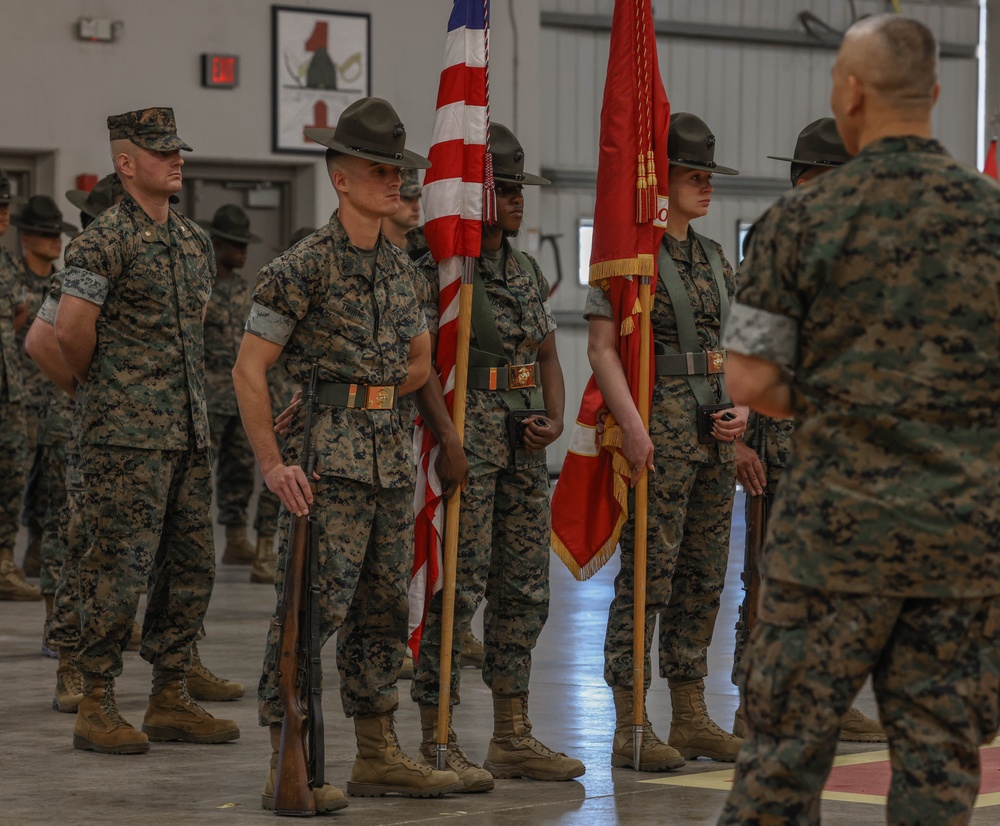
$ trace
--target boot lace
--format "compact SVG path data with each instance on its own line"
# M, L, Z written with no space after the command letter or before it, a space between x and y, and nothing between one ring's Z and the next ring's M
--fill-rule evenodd
M477 765L473 764L457 741L457 736L453 729L449 726L448 751L448 762L457 768L463 770L474 768L479 768Z
M422 772L426 769L406 754L402 749L399 743L395 728L395 722L393 717L389 717L387 723L392 756L399 758L402 763L406 768Z
M104 689L101 709L110 722L116 725L127 725L124 719L117 708L114 693L114 683L107 678L104 682Z

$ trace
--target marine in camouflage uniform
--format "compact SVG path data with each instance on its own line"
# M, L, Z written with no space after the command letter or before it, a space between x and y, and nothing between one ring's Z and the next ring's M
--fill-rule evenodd
M289 552L288 513L314 518L318 533L319 634L324 642L339 630L336 658L344 713L353 719L359 749L346 790L363 797L395 792L412 797L438 796L461 788L456 775L420 766L401 752L392 721L398 702L396 682L407 634L409 582L413 539L413 473L411 432L402 421L394 399L423 385L430 371L430 341L413 289L414 273L409 259L380 233L380 219L398 209L399 167L428 167L428 161L405 149L405 130L388 101L365 97L345 109L335 129L309 128L305 134L328 148L327 167L341 204L328 223L266 266L260 271L245 334L233 376L243 420L267 485L282 499L282 536L275 586L280 599ZM278 360L295 383L307 386L313 364L318 365L318 402L312 421L311 441L319 480L313 495L302 471L304 416L298 406L281 453L273 433L267 371ZM279 616L277 610L269 628L258 695L261 725L270 726L272 757L262 796L262 807L272 808L283 710L278 691ZM327 783L313 790L318 811L345 807L344 793Z
M23 503L22 524L28 528L28 542L23 565L26 575L42 577L41 587L50 609L53 580L51 574L41 570L42 545L48 540L50 555L56 538L58 518L65 500L65 462L57 443L60 427L57 420L49 427L44 421L49 412L58 420L60 413L52 407L56 397L55 390L24 351L24 339L48 292L56 262L62 251L61 234L76 235L77 228L63 221L61 212L50 197L36 194L11 222L19 229L23 254L19 269L28 304L28 316L18 338L24 384L24 406L27 428L29 465Z
M222 559L223 564L247 564L253 562L256 550L248 543L246 531L248 506L254 488L254 465L253 452L242 426L232 379L232 374L250 307L251 286L238 271L246 262L248 244L261 242L251 231L249 218L238 205L222 205L216 212L206 229L211 237L215 253L217 276L205 316L205 384L215 477L218 522L226 528L226 544Z
M953 160L931 134L930 111L937 94L937 45L922 23L887 14L858 22L848 31L834 65L832 107L852 162L783 197L758 223L744 267L745 281L724 340L746 366L734 394L773 416L796 415L792 454L770 527L761 604L742 679L748 731L721 824L819 824L821 791L833 762L841 716L871 673L893 764L886 822L903 826L967 823L980 784L979 746L996 736L1000 714L1000 526L997 515L1000 468L998 325L1000 321L1000 187Z
M167 197L181 187L179 149L190 149L177 136L172 110L157 107L108 117L112 151L127 194L119 204L103 212L69 248L55 331L64 360L83 386L78 401L81 426L80 467L84 480L82 519L89 546L79 565L81 640L76 657L85 680L73 740L76 749L135 754L149 749L149 739L213 743L236 739L240 734L235 722L214 719L188 697L184 674L207 608L214 578L214 556L209 511L211 495L208 424L204 392L203 314L215 279L210 240L196 224L170 209ZM114 680L122 671L122 654L130 634L142 584L149 583L140 654L153 664L153 686L141 733L121 718L114 700Z
M522 185L548 184L546 179L524 172L524 154L517 137L504 126L493 122L491 131L498 220L483 225L483 241L473 299L473 336L466 403L464 447L470 464L468 481L462 493L452 642L450 703L459 703L461 649L476 611L485 596L483 681L491 688L494 704L494 731L482 769L470 762L456 741L449 744L449 764L461 775L467 792L493 789L493 777L567 780L585 774L584 763L551 750L532 737L527 708L532 651L548 616L550 505L545 447L557 438L563 429L564 385L555 344L555 322L547 303L549 288L536 261L513 249L508 239L520 230L523 212ZM439 696L442 594L438 594L429 602L410 694L420 707L423 736L421 752L426 760L434 759ZM428 255L423 266L430 319L438 318L439 269ZM527 409L522 449L514 449L509 436L508 414Z
M22 574L12 560L18 533L27 457L20 356L18 352L17 333L27 313L24 289L17 276L16 265L7 252L0 246L0 419L4 423L0 430L0 600L38 601L42 597L34 585L24 582ZM0 171L0 236L8 229L12 196L9 179Z
M590 290L583 315L590 320L590 348L602 354L591 362L606 402L623 430L623 449L637 481L639 472L655 463L655 474L649 478L645 647L648 655L659 615L659 669L670 685L672 714L669 742L663 745L646 721L639 770L656 771L681 767L685 758L734 759L741 741L719 728L708 715L703 697L708 654L725 579L736 468L733 443L745 427L745 411L716 412L712 440L700 443L696 415L699 405L726 404L724 362L720 344L723 321L737 283L719 244L689 230L690 221L707 213L712 173L739 174L714 162L715 138L703 120L685 112L671 115L669 137L671 209L659 256L657 287L650 318L658 359L647 437L627 389L615 342L614 317L610 301L599 287ZM607 625L604 676L614 695L618 723L612 749L612 766L633 767L632 719L633 687L634 510L633 501L621 537L621 563ZM686 342L679 318L689 317L695 338ZM648 690L651 673L647 662L643 690ZM671 270L678 300L670 287Z
M737 441L737 476L746 493L746 525L748 538L755 527L752 523L754 516L753 497L764 495L762 531L766 530L767 519L783 473L789 462L794 420L768 417L752 412L743 441ZM837 132L834 118L824 117L809 124L798 134L793 157L767 156L774 159L789 162L792 187L805 185L831 169L841 165L850 159ZM867 717L858 708L851 706L842 724L840 739L853 742L885 742L885 734L878 722ZM737 623L732 680L737 686L750 631L746 617L755 615L756 607L747 605L753 591L748 591ZM742 701L734 715L733 734L742 737L744 732ZM743 575L759 582L761 560L748 558L750 568ZM744 249L748 249L752 236L752 228L744 240Z

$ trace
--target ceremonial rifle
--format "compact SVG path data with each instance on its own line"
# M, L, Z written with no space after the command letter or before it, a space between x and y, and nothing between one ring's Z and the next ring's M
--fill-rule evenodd
M318 569L319 536L314 515L311 510L307 517L291 516L289 551L287 558L281 599L279 603L278 684L283 716L274 793L274 814L298 816L315 814L316 808L312 789L324 786L324 735L321 699L322 685ZM302 467L315 499L316 487L314 482L315 458L311 437L319 365L313 364L304 406L305 414L302 455Z
M760 495L753 495L747 490L745 511L746 535L743 571L741 575L744 591L744 598L739 610L739 621L742 633L747 640L756 619L759 602L759 594L761 581L760 567L767 524L769 492L766 487ZM767 468L765 418L761 413L756 413L753 434L754 449L766 474Z

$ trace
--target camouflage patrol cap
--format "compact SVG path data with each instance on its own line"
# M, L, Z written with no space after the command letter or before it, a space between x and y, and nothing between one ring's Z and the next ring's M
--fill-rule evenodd
M336 129L321 127L309 127L304 130L305 136L326 147L345 154L358 156L373 161L404 168L430 168L429 160L405 148L406 132L395 110L388 101L375 97L367 97L356 101L346 108L339 118Z
M495 122L490 124L490 151L492 156L493 174L495 180L526 185L545 185L551 183L547 178L524 172L524 152L519 141L512 131L504 125Z
M809 124L799 133L792 157L766 156L769 158L793 163L817 166L839 166L849 161L851 157L847 152L843 142L837 130L835 120L830 117L823 117Z
M262 239L250 231L250 221L244 210L235 204L228 204L219 207L216 211L210 224L204 227L212 238L219 238L241 244L259 243Z
M156 107L140 110L136 110L108 117L107 122L111 140L126 139L141 147L155 151L168 152L181 149L191 152L191 148L177 136L176 123L172 108Z
M80 231L73 225L62 221L62 213L52 198L44 195L36 195L31 197L17 215L11 218L11 223L25 233L45 235L55 235L64 234L75 235Z
M668 158L670 166L704 170L713 173L728 175L739 175L738 170L717 164L714 160L716 139L706 123L700 118L690 113L679 112L670 115L668 138Z
M419 174L416 169L404 169L400 171L402 180L399 192L401 197L414 198L419 198L422 192L422 188L419 179Z
M109 207L121 200L124 194L124 190L116 173L112 173L103 178L88 192L84 190L74 189L70 190L65 193L67 199L80 211L91 218L96 218Z

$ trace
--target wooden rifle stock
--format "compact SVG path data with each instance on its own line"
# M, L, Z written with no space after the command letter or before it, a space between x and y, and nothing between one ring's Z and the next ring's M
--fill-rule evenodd
M279 604L278 687L283 716L275 784L273 811L279 815L308 816L317 812L312 789L323 785L323 727L319 693L321 682L319 668L317 598L318 537L313 527L314 516L304 517L291 516L290 539L281 600ZM311 441L312 418L315 401L318 366L313 365L305 406L304 453L303 469L315 497L314 459Z
M767 524L769 492L766 488L758 497L746 491L746 538L743 571L741 575L745 593L743 602L739 610L739 617L744 629L744 633L748 636L755 623L758 609L761 578L760 568ZM766 474L767 466L764 419L761 413L757 413L754 431L754 447Z

